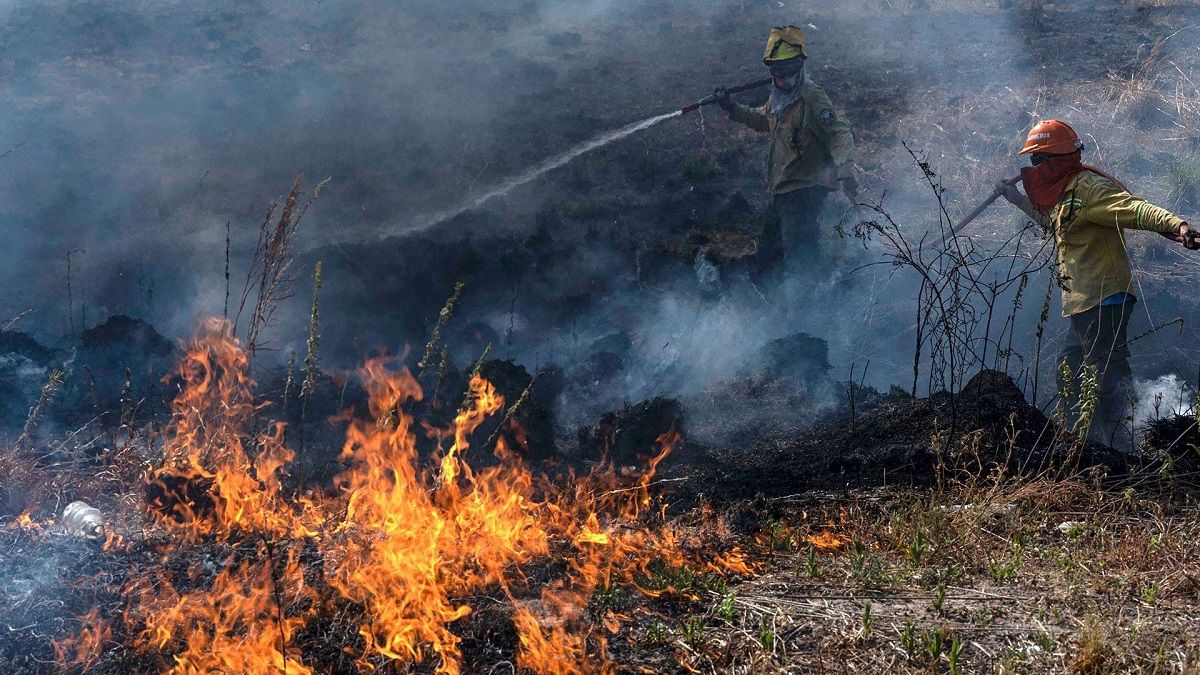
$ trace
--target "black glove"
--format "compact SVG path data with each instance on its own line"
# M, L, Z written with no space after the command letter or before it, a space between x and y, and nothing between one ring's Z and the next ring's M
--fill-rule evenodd
M727 91L722 87L717 86L713 91L714 102L723 110L726 112L732 112L734 105Z
M1185 223L1179 227L1179 236L1177 240L1184 245L1184 247L1190 250L1196 250L1200 249L1200 232L1191 228L1189 224Z
M1022 196L1015 183L1011 183L1005 179L996 184L995 188L995 192L1011 204L1019 206L1023 201Z

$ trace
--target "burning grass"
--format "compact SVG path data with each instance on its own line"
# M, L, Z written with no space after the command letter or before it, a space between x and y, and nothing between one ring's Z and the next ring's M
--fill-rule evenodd
M389 371L387 359L370 360L359 375L370 396L369 416L349 419L341 459L344 469L328 492L298 494L285 473L293 457L282 425L269 419L269 405L255 398L245 349L231 336L227 322L207 321L178 368L180 395L146 465L128 508L110 513L109 538L102 552L70 539L51 540L53 528L27 516L12 524L30 546L75 546L85 562L55 572L74 605L92 603L53 644L57 667L28 663L30 672L59 669L68 672L287 673L403 671L474 672L497 645L518 671L545 673L614 672L608 642L636 620L637 603L605 603L598 599L617 591L664 602L699 598L698 592L662 571L672 569L679 579L750 572L740 553L714 534L715 518L688 528L670 523L650 489L658 465L681 440L677 431L661 435L645 470L630 473L605 464L587 474L535 475L500 434L489 466L474 470L468 456L491 448L473 448L473 432L485 419L505 412L504 399L478 374L471 379L469 398L447 429L417 423L406 412L423 394L412 374ZM418 434L435 442L431 457L418 452ZM33 635L25 635L29 652L46 651Z
M1197 493L1180 466L1110 482L1100 470L1015 477L1021 462L1008 450L948 457L934 464L925 488L889 488L709 503L670 515L654 491L662 464L682 441L675 430L659 436L643 469L534 472L500 433L481 443L474 431L508 407L491 383L476 373L465 403L446 427L417 422L409 414L424 394L412 375L375 358L358 375L371 404L357 416L346 413L339 474L328 489L301 491L285 473L293 460L284 429L254 395L245 354L222 321L207 322L174 374L180 388L170 423L157 435L99 455L86 476L77 462L32 492L40 505L66 490L102 504L109 518L104 544L61 535L46 506L26 511L0 528L0 566L19 571L2 580L8 615L0 659L4 672L347 673L386 672L812 672L886 668L888 672L1192 672L1200 663ZM969 430L960 443L978 443L983 435Z

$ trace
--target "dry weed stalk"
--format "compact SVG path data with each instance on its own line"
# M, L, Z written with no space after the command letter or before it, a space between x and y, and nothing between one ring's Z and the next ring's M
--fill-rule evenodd
M288 405L292 388L295 383L295 372L297 355L295 351L291 351L286 367L286 375L283 392L282 391L281 416L286 419Z
M299 175L294 181L277 219L272 223L278 204L272 201L260 225L257 242L247 273L234 325L235 335L246 306L252 295L254 299L244 340L247 352L251 355L261 346L260 340L263 331L270 326L280 303L293 295L296 275L290 270L295 257L290 248L298 226L330 179L322 180L302 202L303 175Z
M485 451L493 447L501 435L515 416L528 402L531 397L532 390L541 374L539 373L534 376L518 398L506 411L499 424L482 447Z
M492 348L492 344L488 343L481 354L472 367L467 377L468 381L481 373L483 366L486 362ZM463 400L459 407L459 410L465 410L471 402L472 393L469 387L464 396Z
M225 226L224 274L225 286L225 290L223 310L223 317L228 320L231 279L230 270L230 261L231 239L230 221L227 220Z
M921 283L917 292L911 394L916 397L923 368L927 372L926 389L930 392L942 390L955 396L979 368L1003 367L1006 374L1014 358L1023 365L1027 361L1013 346L1017 313L1028 279L1051 266L1053 239L1043 234L1033 247L1026 247L1027 237L1036 230L1032 222L1013 231L991 251L977 247L971 239L954 236L952 219L943 198L945 190L931 165L906 143L905 147L919 170L936 203L937 226L932 231L941 235L944 246L931 246L927 234L917 241L911 241L905 229L881 204L865 205L875 218L859 221L853 228L853 235L864 242L875 241L881 243L887 258L879 263L915 271ZM952 445L962 441L957 409L953 406L945 440ZM1012 294L1012 307L998 333L994 333L994 316L1001 308L1002 299Z
M311 305L309 334L306 343L306 354L303 365L304 377L300 389L301 408L299 424L300 428L299 451L297 458L299 465L303 466L305 451L305 440L304 427L307 422L309 403L311 398L315 391L317 380L319 376L317 352L320 344L320 330L319 298L323 280L323 267L321 261L316 261L313 276L313 293Z
M47 382L42 388L38 399L30 409L20 435L14 443L14 447L19 450L26 449L32 440L42 416L53 398L62 385L63 377L62 371L52 370Z
M461 296L466 283L456 282L452 293L439 313L438 318L432 331L430 339L427 343L425 353L418 363L418 367L422 372L434 365L434 360L440 352L441 334L445 324L452 318L455 307Z
M307 400L314 393L316 381L318 376L317 353L320 343L319 295L323 282L323 269L321 261L316 261L313 277L313 294L311 303L310 324L310 329L306 344L306 354L303 367L305 376L301 386L301 396L307 405Z

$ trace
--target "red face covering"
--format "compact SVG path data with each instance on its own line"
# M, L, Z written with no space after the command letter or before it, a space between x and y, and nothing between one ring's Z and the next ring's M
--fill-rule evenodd
M1034 207L1039 211L1049 211L1060 201L1067 186L1075 175L1081 171L1086 170L1108 178L1124 190L1124 185L1102 170L1081 163L1081 151L1067 155L1051 156L1040 164L1023 168L1021 174L1025 191Z
M1021 174L1025 191L1037 211L1048 211L1059 202L1066 187L1075 174L1085 169L1081 161L1081 151L1069 155L1051 156L1038 165L1023 168Z

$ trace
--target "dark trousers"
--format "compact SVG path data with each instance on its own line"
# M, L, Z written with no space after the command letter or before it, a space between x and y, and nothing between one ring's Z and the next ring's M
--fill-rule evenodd
M1131 301L1119 305L1099 306L1069 317L1070 325L1066 342L1061 351L1059 364L1065 359L1074 378L1071 384L1072 400L1064 402L1068 407L1068 419L1073 425L1078 415L1077 408L1082 364L1087 364L1096 367L1099 387L1096 410L1089 431L1089 437L1102 443L1114 444L1123 421L1130 414L1129 391L1132 375L1129 359L1127 328L1135 303ZM1060 371L1059 379L1060 391L1065 388Z
M773 196L766 218L758 249L758 270L761 275L776 277L783 273L819 276L827 263L821 249L820 238L820 216L830 190L820 186L800 189Z

